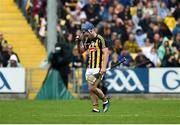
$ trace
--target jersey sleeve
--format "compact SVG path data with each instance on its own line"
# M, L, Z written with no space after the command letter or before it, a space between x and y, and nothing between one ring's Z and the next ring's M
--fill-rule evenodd
M107 42L103 37L99 35L99 40L100 48L107 48L108 47Z

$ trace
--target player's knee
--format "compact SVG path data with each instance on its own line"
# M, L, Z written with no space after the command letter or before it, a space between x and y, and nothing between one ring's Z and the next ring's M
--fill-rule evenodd
M89 86L89 91L90 93L94 93L96 89L97 88L93 86Z

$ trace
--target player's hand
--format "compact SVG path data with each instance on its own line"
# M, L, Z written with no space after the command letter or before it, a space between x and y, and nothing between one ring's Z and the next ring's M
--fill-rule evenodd
M100 73L101 74L105 74L106 72L106 68L101 68Z
M80 36L78 34L75 39L75 42L79 42L80 40Z

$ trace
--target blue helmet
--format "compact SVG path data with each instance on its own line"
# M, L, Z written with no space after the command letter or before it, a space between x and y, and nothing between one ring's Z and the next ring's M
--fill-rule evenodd
M81 31L86 32L90 30L94 29L94 25L92 24L93 23L87 22L83 24L82 23L81 30Z

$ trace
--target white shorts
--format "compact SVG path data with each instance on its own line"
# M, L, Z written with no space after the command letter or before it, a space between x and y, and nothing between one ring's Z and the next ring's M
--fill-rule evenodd
M100 72L100 68L87 68L87 69L85 74L86 78L87 81L87 77L90 75L93 75L99 73Z

